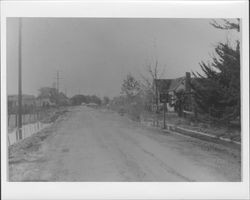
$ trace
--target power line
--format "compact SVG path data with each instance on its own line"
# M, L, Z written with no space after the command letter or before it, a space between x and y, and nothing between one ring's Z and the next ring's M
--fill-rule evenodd
M21 139L22 139L22 20L23 19L19 18L19 36L18 47L19 49L18 60L19 58L18 63L18 138Z
M60 76L60 72L58 69L56 72L56 94L57 92L56 99L57 105L59 105L59 101L60 95L59 96L60 92L60 81L62 78Z
M62 71L58 70L56 72L56 79L55 77L56 80L53 84L53 85L56 84L56 89L59 94L60 91L60 80L62 80L61 76L60 78L60 72Z
M57 78L56 76L57 84L57 91L59 94L59 78L60 80L59 75L59 71L57 71Z

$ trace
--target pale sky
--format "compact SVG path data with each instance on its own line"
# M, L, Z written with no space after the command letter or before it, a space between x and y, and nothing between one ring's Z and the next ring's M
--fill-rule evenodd
M122 81L126 76L126 74L130 72L139 78L141 73L145 73L146 69L146 65L153 63L157 58L159 67L165 71L163 78L177 78L185 75L185 71L200 71L199 62L208 60L213 51L216 43L225 41L232 36L230 32L216 29L210 25L211 19L128 19L80 18L23 18L22 58L23 78L23 93L28 94L38 94L38 88L45 86L51 86L56 79L56 71L60 70L60 90L64 92L67 91L67 96L71 96L80 92L82 94L95 94L101 97L105 95L111 97L119 95ZM17 94L18 50L18 18L9 18L7 21L7 94Z

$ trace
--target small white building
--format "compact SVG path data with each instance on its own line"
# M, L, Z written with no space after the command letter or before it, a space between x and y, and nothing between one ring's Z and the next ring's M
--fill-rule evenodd
M36 106L41 107L51 106L55 106L55 103L51 102L50 98L48 97L38 97L36 100Z

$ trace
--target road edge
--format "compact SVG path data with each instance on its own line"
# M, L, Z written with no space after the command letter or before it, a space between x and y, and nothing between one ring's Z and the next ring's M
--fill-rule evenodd
M217 141L219 140L224 142L233 143L239 145L241 145L241 142L235 141L229 138L225 138L220 136L217 136L206 133L196 131L188 129L173 125L167 125L167 128L165 129L161 129L165 132L167 132L171 131L176 132L183 135L200 139L212 141Z

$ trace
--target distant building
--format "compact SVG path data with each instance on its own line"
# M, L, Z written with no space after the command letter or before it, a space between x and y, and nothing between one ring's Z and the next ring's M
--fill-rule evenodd
M37 98L33 95L28 95L24 94L23 96L22 94L22 102L23 112L30 111L35 108L37 107L54 106L55 104L56 103L52 103L48 97L37 97ZM8 98L8 108L9 112L13 112L13 113L17 111L18 105L18 95L9 95Z
M39 94L37 98L37 102L38 102L37 106L42 107L58 106L62 106L69 105L70 103L68 97L63 93L62 92L58 93L57 89L48 87L43 87L39 89Z
M36 99L34 95L29 95L23 94L22 97L22 107L26 109L27 108L34 107L36 104ZM18 95L8 95L8 110L9 112L13 112L17 110L18 106Z
M22 94L22 105L35 105L36 99L34 95L28 95L24 94L23 96ZM18 95L8 95L8 103L13 106L18 106Z
M39 107L46 107L55 106L55 103L51 102L50 98L48 97L37 97L36 102L36 106Z

